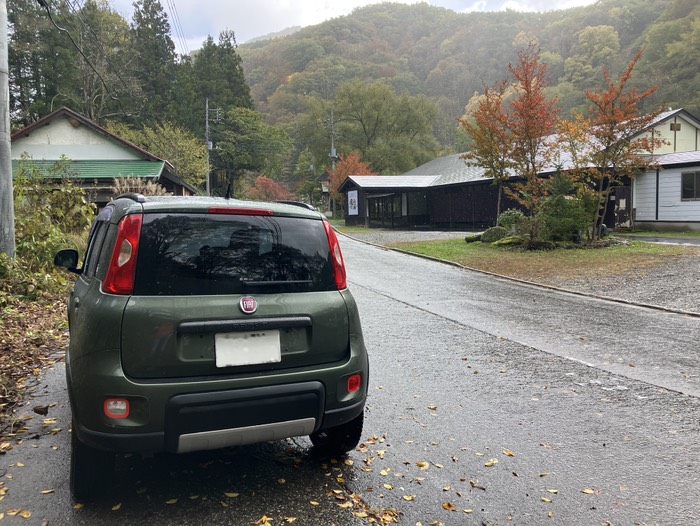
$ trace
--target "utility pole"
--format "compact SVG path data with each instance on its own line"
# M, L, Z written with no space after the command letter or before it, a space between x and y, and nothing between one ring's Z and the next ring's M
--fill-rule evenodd
M209 137L209 129L210 111L216 112L214 122L220 122L221 118L221 108L209 109L209 100L207 97L205 100L205 136L207 156L206 160L207 162L206 191L206 195L211 195L210 169L209 160L209 153L212 149L212 143Z
M14 210L12 175L10 122L9 109L9 72L8 49L8 35L7 31L8 23L6 0L0 0L0 250L12 258L15 256L15 243Z
M335 142L334 119L334 113L331 107L330 124L330 131L331 147L329 156L331 160L331 172L334 176L335 168L335 163L338 158L334 142ZM332 218L336 218L336 202L335 198L332 198Z

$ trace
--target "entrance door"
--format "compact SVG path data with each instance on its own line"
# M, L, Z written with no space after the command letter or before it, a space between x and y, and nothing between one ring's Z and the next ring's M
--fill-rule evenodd
M622 186L614 189L615 201L615 228L626 227L628 228L632 226L630 221L631 209L631 186Z

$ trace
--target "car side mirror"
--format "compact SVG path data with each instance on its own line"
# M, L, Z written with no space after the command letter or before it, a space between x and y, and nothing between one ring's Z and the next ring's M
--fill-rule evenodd
M65 249L60 251L55 255L54 260L54 265L58 267L65 268L71 272L78 274L82 274L82 269L78 269L78 251L73 249Z

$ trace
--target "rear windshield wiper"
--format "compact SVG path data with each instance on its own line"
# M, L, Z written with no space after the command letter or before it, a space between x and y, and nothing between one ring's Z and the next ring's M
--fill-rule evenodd
M242 280L242 284L249 286L264 286L287 285L309 285L314 282L311 280L270 280L268 281Z

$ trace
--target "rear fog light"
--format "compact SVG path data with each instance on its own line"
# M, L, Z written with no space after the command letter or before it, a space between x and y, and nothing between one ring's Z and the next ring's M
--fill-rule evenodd
M111 398L105 400L104 405L104 412L106 416L110 418L117 419L128 418L130 409L129 401L125 399L121 398Z
M347 387L348 393L352 393L359 390L361 386L362 382L361 375L359 374L353 374L348 379Z

